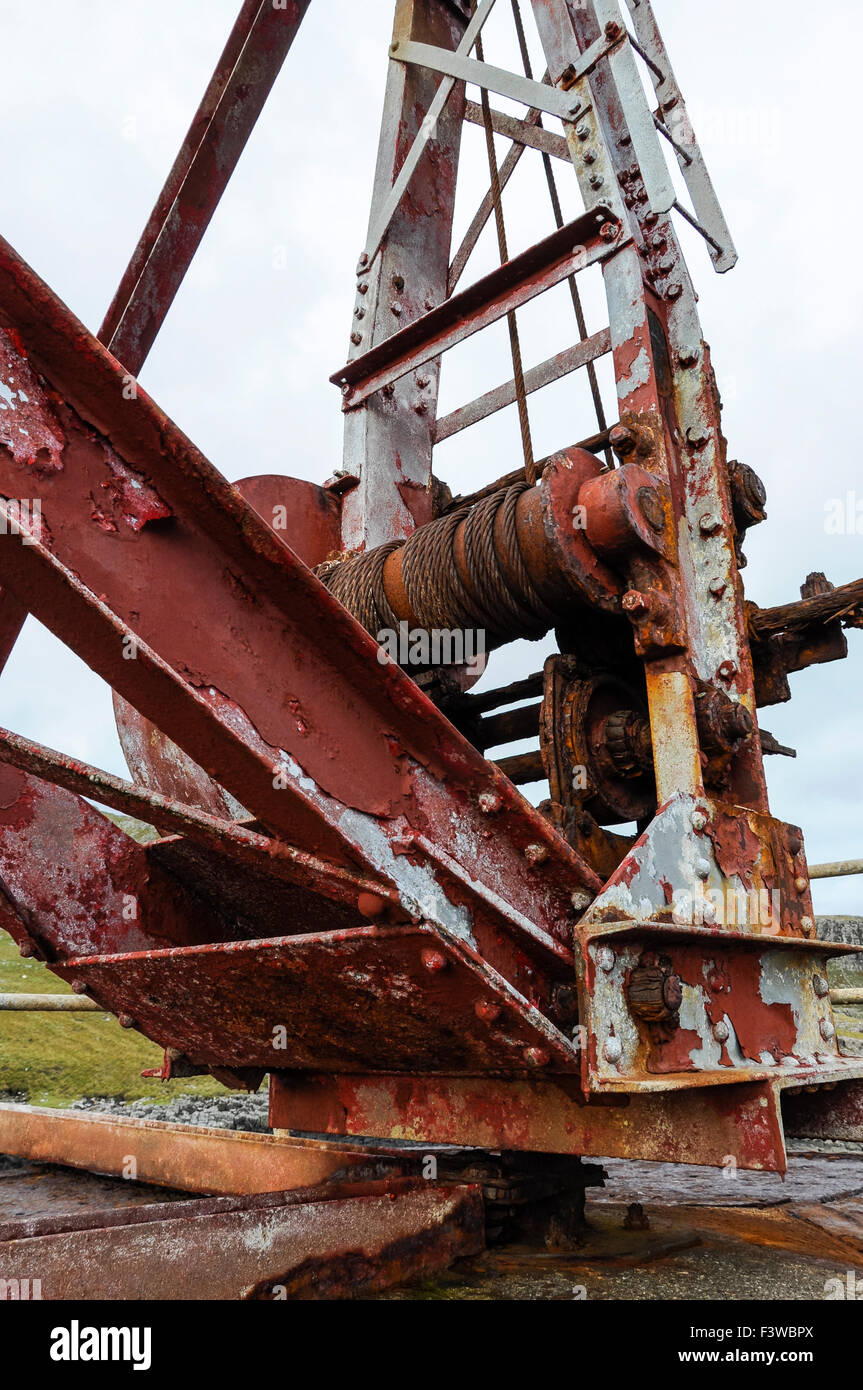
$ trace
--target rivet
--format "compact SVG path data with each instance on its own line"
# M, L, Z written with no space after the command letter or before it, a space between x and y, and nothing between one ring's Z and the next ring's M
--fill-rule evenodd
M814 991L817 997L826 997L829 992L829 984L827 978L816 972L813 976L813 985Z
M22 940L18 946L19 955L24 958L28 958L34 956L35 952L35 947L33 942L28 940Z
M702 908L702 915L705 922L709 924L714 923L716 916L716 907L711 901L704 901Z
M493 814L499 811L502 805L502 798L496 792L486 791L479 794L478 802L481 812L487 815Z
M621 1060L622 1054L622 1045L619 1039L615 1036L610 1036L606 1041L603 1050L603 1054L605 1058L609 1063L616 1064Z
M128 1029L134 1027L135 1021L131 1015L124 1013L118 1014L118 1022L121 1028Z
M448 963L445 955L440 951L426 947L421 954L421 960L424 967L431 973L438 973L446 969Z
M358 331L354 330L350 335L350 339L351 343L357 346L362 342L362 334Z
M387 900L380 895L368 892L362 892L358 895L357 908L361 915L370 919L378 918L383 914L387 906Z
M722 597L727 587L726 581L719 577L717 577L711 580L708 587L711 594L717 598Z
M574 890L570 899L573 907L577 912L582 913L588 908L593 900L592 895L582 890Z
M475 1014L480 1020L489 1024L495 1022L500 1015L501 1011L501 1007L495 1002L491 1000L478 1000L475 1005Z
M801 876L795 879L795 888L798 893L802 893L806 892L808 885L807 879Z
M545 861L548 856L548 850L546 846L541 844L533 843L526 846L524 853L526 858L531 865L539 864Z
M669 286L667 292L667 298L673 301L681 297L683 293L683 285L676 283Z
M680 348L678 352L678 361L681 366L688 367L694 366L699 361L699 351L697 347L687 345Z
M737 673L738 668L733 660L728 659L722 662L717 669L717 674L719 678L725 681L730 681Z
M723 1043L727 1041L730 1035L730 1031L725 1021L718 1021L713 1028L713 1036L716 1041Z
M820 1032L825 1041L831 1041L835 1035L835 1027L831 1020L827 1019L822 1019L820 1025Z
M83 981L79 979L76 979L71 982L72 991L76 994L81 995L88 993L89 986Z
M695 870L697 877L703 880L708 879L711 869L710 861L705 858L698 858L695 864Z
M690 818L690 822L693 828L698 832L703 831L707 825L708 819L706 813L696 808L691 814Z
M707 535L712 534L718 530L722 524L721 518L715 513L708 512L702 514L699 518L699 528L702 533Z
M546 1049L536 1046L531 1046L524 1049L523 1056L528 1065L539 1068L548 1066L550 1060L550 1054Z
M392 314L397 317L400 317L403 311L401 305L397 302L393 302L390 306Z
M606 973L610 973L614 967L616 959L615 953L612 947L605 945L600 947L597 953L597 964L600 969Z
M809 936L814 933L815 925L812 918L808 916L803 916L800 920L800 927L803 934Z
M709 436L699 427L689 426L686 431L686 439L690 446L695 449L701 449L707 444Z

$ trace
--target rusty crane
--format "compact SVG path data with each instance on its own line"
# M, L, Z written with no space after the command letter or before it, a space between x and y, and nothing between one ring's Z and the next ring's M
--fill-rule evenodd
M347 361L332 375L344 416L344 459L323 485L274 475L230 485L137 384L137 376L309 5L247 0L98 335L89 332L6 242L0 242L0 490L7 524L0 545L2 656L31 612L112 686L129 782L4 731L0 737L2 922L19 947L165 1050L164 1077L210 1072L227 1086L256 1088L269 1073L272 1127L321 1136L536 1155L614 1155L784 1170L783 1122L860 1125L863 1063L839 1053L825 969L841 945L817 940L802 831L770 815L763 755L782 750L758 725L758 709L789 697L788 673L845 655L845 628L863 622L863 584L834 588L813 575L800 600L766 610L743 596L741 541L766 512L758 474L728 457L711 357L678 238L679 218L699 232L715 272L729 271L737 258L649 0L536 0L514 13L523 65L513 72L486 61L482 32L495 0L397 0L368 233L358 264ZM381 634L483 633L489 647L554 631L558 649L541 671L507 688L473 694L467 668L381 652ZM521 463L472 495L454 499L433 474L435 445L512 403L519 409ZM444 416L436 410L441 363L450 349L499 320L509 327L512 379ZM586 374L597 410L596 430L574 423L572 444L544 460L533 457L528 397L573 371ZM549 235L509 257L501 195L522 156L542 160L550 192ZM577 333L573 346L528 369L522 364L516 310L558 284L570 287ZM451 246L460 139L466 121L485 130L489 187L459 248ZM578 278L593 266L603 278L609 325L588 334ZM464 270L486 223L497 231L500 266L469 285ZM91 805L92 799L157 827L160 838L138 845ZM604 357L614 365L616 413L606 417L595 368ZM584 210L565 221L555 180L575 176ZM534 750L491 763L484 750L527 737ZM533 19L547 71L534 74L524 28ZM548 791L537 808L517 788L542 778ZM510 142L499 163L494 134Z

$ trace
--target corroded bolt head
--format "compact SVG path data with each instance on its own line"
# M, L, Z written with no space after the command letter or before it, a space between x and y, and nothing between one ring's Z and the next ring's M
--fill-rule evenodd
M691 813L690 822L693 828L698 832L703 831L708 823L708 816L702 810L696 809Z
M579 139L583 141L588 139L590 135L590 125L583 123L576 128L576 134Z
M667 298L673 301L681 297L683 293L683 286L677 283L669 285L666 294Z
M481 793L478 800L480 809L482 813L488 815L496 813L501 809L502 803L502 798L497 792L486 791Z
M722 525L721 517L715 513L709 512L705 512L699 518L699 528L702 534L709 535L714 533L719 530Z
M695 863L695 872L698 878L704 880L708 878L711 870L711 866L710 861L705 858L698 858Z
M118 1014L118 1023L122 1028L127 1029L134 1027L135 1020L131 1015L124 1013Z
M612 1064L616 1064L621 1060L622 1054L622 1045L619 1039L614 1036L610 1036L604 1044L603 1053L605 1060Z
M619 232L619 228L616 223L608 222L604 222L600 228L599 234L601 239L607 242L611 242L617 239ZM596 187L601 186L601 179L596 184L591 178L591 186Z
M717 576L709 582L709 590L712 595L717 598L721 598L726 590L727 584L725 580Z
M690 446L695 449L699 449L705 446L708 442L709 436L703 429L698 426L689 426L686 431L686 439Z
M425 969L432 973L438 973L446 969L448 964L446 956L440 951L435 949L427 948L422 951L421 956L421 960Z
M526 846L524 853L529 864L534 865L540 864L546 860L548 856L548 850L546 846L541 844L533 843Z
M86 994L88 991L88 987L86 983L79 979L71 981L71 987L74 993L80 995Z
M678 352L678 361L681 366L688 367L694 366L699 361L699 349L692 345L683 345Z
M475 1014L482 1021L490 1024L496 1021L500 1015L501 1009L497 1003L491 1000L478 1000L475 1005Z
M823 1019L820 1024L819 1031L826 1042L832 1040L835 1035L835 1027L831 1020L827 1019Z
M592 895L582 890L574 890L571 895L571 902L574 909L580 913L584 912L590 905L593 900Z
M616 957L613 948L607 945L600 947L597 953L597 964L600 969L606 973L610 973L614 968Z
M729 1029L727 1024L723 1019L714 1025L713 1030L713 1036L716 1041L723 1043L727 1041L730 1035Z
M738 669L735 662L729 659L722 662L717 669L717 674L719 678L725 681L730 681L737 673Z
M523 1055L526 1062L529 1066L540 1068L548 1066L550 1059L550 1054L546 1049L536 1046L531 1046L524 1049Z
M805 936L809 936L813 935L815 930L815 925L812 918L808 916L803 916L800 921L801 930Z
M625 612L632 614L647 612L649 605L648 599L640 591L634 590L629 590L624 595L622 599L622 606Z
M829 992L829 984L827 978L816 972L813 976L813 988L816 996L822 998L827 996Z
M22 940L19 944L18 948L20 956L24 958L32 957L35 953L35 945L30 941L26 940Z
M716 907L712 902L708 901L703 903L702 912L703 920L708 924L713 923L716 917Z
M808 885L807 879L801 876L795 879L795 888L797 892L801 894L806 892Z
M616 454L622 456L632 452L637 444L637 438L635 432L625 425L617 424L609 431L609 443Z

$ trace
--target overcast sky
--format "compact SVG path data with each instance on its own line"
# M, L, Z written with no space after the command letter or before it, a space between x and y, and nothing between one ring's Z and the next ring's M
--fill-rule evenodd
M822 569L837 585L863 575L863 486L857 430L861 277L856 259L861 19L859 1L757 0L657 0L656 11L740 254L733 272L717 277L697 236L684 237L723 397L730 453L753 465L768 485L769 521L748 536L747 596L765 605L794 599L807 572ZM323 481L341 459L339 395L326 379L346 358L357 256L364 242L392 15L390 0L314 0L296 43L140 378L146 389L229 479L275 471ZM145 6L106 0L0 0L1 232L92 330L98 327L223 46L239 0L149 0ZM793 702L763 712L763 723L799 756L768 762L773 812L804 827L810 861L862 855L860 698L863 634L850 633L850 659L792 676ZM30 619L0 680L0 723L125 775L106 686ZM435 468L457 493L519 465L519 437L514 408L440 447ZM442 382L442 413L510 376L504 327L499 325L455 353ZM583 382L570 378L530 400L537 456L589 435L594 423ZM511 254L553 229L538 155L527 152L505 200ZM530 366L573 341L567 292L561 287L520 314L525 364ZM456 230L463 231L487 184L481 131L465 135ZM499 0L485 37L487 60L517 67L508 0ZM816 909L863 913L863 878L816 885ZM488 673L494 683L540 665L548 646L517 643ZM591 331L607 323L599 285L585 288ZM557 175L568 216L577 212L574 177L562 163ZM491 269L497 249L490 234L480 246L468 276ZM836 534L836 500L853 523Z

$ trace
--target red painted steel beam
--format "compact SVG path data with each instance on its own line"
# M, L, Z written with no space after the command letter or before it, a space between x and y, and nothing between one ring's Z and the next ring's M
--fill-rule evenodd
M394 891L378 879L357 874L236 822L225 820L122 779L0 728L0 761L80 796L93 798L125 815L135 817L162 830L168 836L182 836L243 866L355 907L360 893L372 894L388 901L398 901Z
M140 371L258 118L309 5L309 0L288 0L277 6L270 0L245 0L212 78L99 331L99 338L134 376Z
M618 237L621 227L607 210L599 208L579 217L443 303L346 364L329 379L343 389L345 409L351 409L392 381L449 349L598 258Z
M124 371L5 243L0 242L0 325L6 325L6 372L25 390L3 422L26 426L26 443L0 449L0 494L10 498L38 491L43 523L40 540L0 536L0 580L85 661L276 834L294 846L343 864L352 860L397 887L407 915L434 918L471 941L510 980L517 978L519 949L568 962L575 918L585 905L584 888L599 889L599 878L497 769L485 761L397 666L379 664L377 645L143 391L124 392Z

